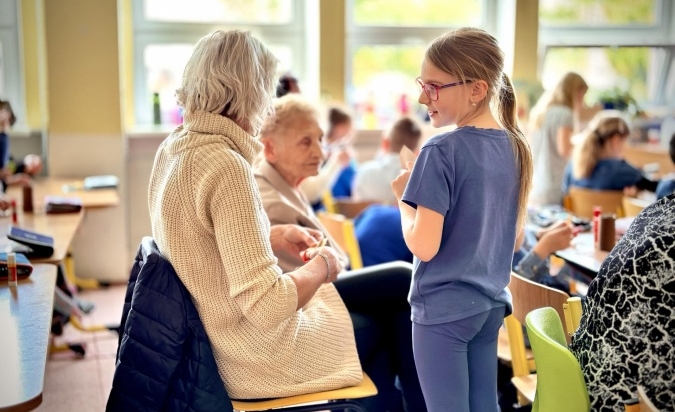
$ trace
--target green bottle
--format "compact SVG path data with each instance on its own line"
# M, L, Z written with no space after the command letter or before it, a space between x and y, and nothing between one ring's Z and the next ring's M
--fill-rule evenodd
M153 123L156 125L160 125L161 123L160 99L159 93L153 93Z

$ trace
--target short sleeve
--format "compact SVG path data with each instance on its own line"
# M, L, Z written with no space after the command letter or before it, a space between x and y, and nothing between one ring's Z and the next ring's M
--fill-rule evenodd
M451 207L450 202L452 192L454 184L454 170L449 161L449 156L445 155L437 145L430 145L422 148L413 168L410 178L403 195L402 200L414 208L421 206L435 211L445 216Z

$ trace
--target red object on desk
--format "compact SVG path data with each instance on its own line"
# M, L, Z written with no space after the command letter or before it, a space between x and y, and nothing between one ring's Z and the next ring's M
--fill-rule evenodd
M18 222L17 211L17 207L16 202L13 198L10 203L11 204L12 218L12 222L13 224L17 224Z
M594 244L596 248L599 242L599 229L600 219L602 212L602 208L599 206L594 206L593 211L593 232Z

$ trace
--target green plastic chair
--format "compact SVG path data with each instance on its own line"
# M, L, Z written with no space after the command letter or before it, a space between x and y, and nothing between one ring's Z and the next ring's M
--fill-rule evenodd
M533 405L532 412L577 412L590 411L590 403L587 389L580 365L575 357L568 349L565 336L560 318L555 309L549 307L532 310L526 317L526 324L528 335L535 360L537 377L536 393Z

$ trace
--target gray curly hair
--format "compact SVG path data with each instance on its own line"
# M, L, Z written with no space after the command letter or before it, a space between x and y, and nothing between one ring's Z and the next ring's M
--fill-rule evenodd
M236 30L228 31L217 30L200 39L196 45L183 73L182 84L176 92L179 105L188 113L203 111L222 115L231 119L241 127L254 136L258 134L267 115L271 112L272 100L276 93L278 60L264 44L248 32Z

